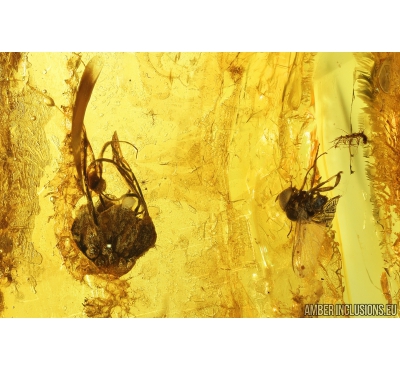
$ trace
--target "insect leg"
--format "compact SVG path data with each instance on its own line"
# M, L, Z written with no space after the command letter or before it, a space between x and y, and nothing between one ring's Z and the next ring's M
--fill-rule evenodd
M350 174L353 174L354 172L352 169L352 160L353 156L351 152L351 141L349 142L349 146L350 162Z
M288 234L287 233L287 238L289 238L289 236L292 230L292 221L291 223L290 230Z
M315 159L313 164L312 167L310 167L306 174L302 185L300 189L300 191L302 191L306 183L307 177L309 173L312 169L314 170L313 173L311 184L312 184L311 187L314 184L316 172L316 164L318 159L322 156L328 153L325 152L323 153L318 156L319 146L318 144L318 146Z
M338 172L338 173L327 180L319 184L314 188L313 187L312 191L324 192L332 190L338 185L341 179L341 173L342 175L343 171ZM335 178L336 176L336 180L334 185L333 186L323 187L321 189L321 186L327 183L333 179Z

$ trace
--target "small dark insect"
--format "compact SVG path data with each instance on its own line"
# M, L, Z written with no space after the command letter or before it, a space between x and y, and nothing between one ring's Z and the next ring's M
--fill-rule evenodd
M350 174L353 174L354 172L352 168L352 159L354 156L351 152L351 147L355 147L360 145L361 143L365 146L368 142L368 139L366 135L365 136L364 131L359 131L361 132L346 135L338 137L332 141L333 145L331 148L337 148L340 146L348 146L350 155Z
M296 222L294 242L292 257L292 266L294 271L301 277L310 276L314 271L317 263L317 259L326 233L326 228L330 227L336 211L337 204L341 196L337 196L331 199L321 193L333 190L340 182L342 171L323 182L318 182L315 186L316 167L317 161L324 153L318 156L318 149L312 166L307 172L300 190L291 186L280 193L276 198L279 202L280 206L290 220ZM311 189L307 191L303 190L307 182L307 177L312 169ZM323 186L335 178L336 180L334 186Z
M78 182L88 202L80 207L71 228L72 236L80 250L84 253L86 257L96 265L100 272L118 276L122 276L131 270L137 259L155 245L157 235L139 184L128 163L124 158L119 143L126 143L136 149L132 144L119 140L116 131L111 140L105 143L100 153L99 158L95 159L83 122L86 108L96 81L101 71L100 60L94 58L87 64L80 83L75 102L71 133L72 149L78 176ZM105 192L107 187L106 181L103 177L103 167L105 163L115 167L130 190L119 198ZM111 146L111 158L105 157L105 151ZM99 198L95 204L94 197Z
M365 146L368 142L368 139L366 135L365 136L364 131L359 131L361 132L346 135L338 137L330 143L334 143L333 147L337 148L341 145L352 146L359 146L362 142Z

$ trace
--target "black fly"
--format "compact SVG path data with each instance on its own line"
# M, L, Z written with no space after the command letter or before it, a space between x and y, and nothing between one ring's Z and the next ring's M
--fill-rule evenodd
M295 234L292 258L292 263L293 269L301 278L310 275L315 269L319 252L325 236L326 228L330 227L336 211L337 204L339 200L340 195L330 199L321 193L333 190L340 182L342 171L339 172L325 181L315 184L316 168L317 161L324 153L318 156L318 149L312 166L307 172L300 190L292 186L281 192L276 198L279 202L280 206L290 220L296 222ZM307 177L311 170L313 170L311 181L310 190L304 190L307 182ZM334 186L323 186L335 178Z

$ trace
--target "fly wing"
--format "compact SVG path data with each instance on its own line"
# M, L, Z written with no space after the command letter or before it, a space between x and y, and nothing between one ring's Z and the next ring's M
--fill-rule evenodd
M84 128L84 118L86 110L88 104L95 84L98 78L102 68L102 64L101 57L93 57L86 66L82 76L76 96L73 110L73 114L71 132L71 136L72 150L78 175L79 179L82 179L82 174L86 169L82 167L82 146L87 140Z
M294 272L300 277L302 278L313 275L316 269L318 258L325 236L326 227L322 224L318 224L313 222L301 222L296 222L295 239L292 255L292 264Z
M312 221L319 224L325 224L326 227L330 227L331 225L336 212L336 209L340 196L337 196L333 198L328 200L328 201L324 206L322 210L317 214L313 216Z

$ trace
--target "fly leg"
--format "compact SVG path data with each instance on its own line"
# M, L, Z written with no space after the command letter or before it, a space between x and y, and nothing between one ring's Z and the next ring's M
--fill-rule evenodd
M288 234L287 233L287 238L289 238L289 236L292 230L292 223L291 221L290 230Z
M316 164L318 159L322 156L328 153L325 152L323 153L318 156L319 146L318 144L318 146L315 159L313 164L309 169L306 174L302 185L300 189L300 191L302 191L306 183L307 177L310 171L313 169L313 173L311 182L311 186L313 185L315 181L316 169Z
M319 192L324 192L332 190L339 184L341 179L341 174L344 172L342 171L338 172L338 173L327 180L319 184L310 191L314 192L318 191ZM333 179L335 178L336 176L336 180L334 185L333 186L321 187L323 185L329 182Z

